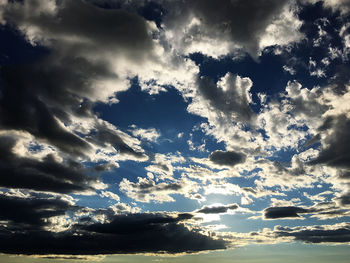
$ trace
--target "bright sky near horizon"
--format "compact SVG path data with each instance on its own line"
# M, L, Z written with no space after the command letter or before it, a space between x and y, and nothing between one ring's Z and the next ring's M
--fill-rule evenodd
M216 261L220 263L247 262L348 262L350 238L350 0L257 0L253 1L233 0L0 0L0 261L5 263L58 262L208 262Z

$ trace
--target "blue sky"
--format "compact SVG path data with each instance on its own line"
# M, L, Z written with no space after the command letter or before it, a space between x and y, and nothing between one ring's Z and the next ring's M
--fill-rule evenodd
M35 0L14 1L0 0L0 225L0 258L2 262L116 262L162 261L167 262L267 262L294 261L327 262L347 262L350 237L350 158L349 154L350 102L349 70L350 42L350 3L345 0L320 1L304 0L210 1L130 0L79 0L75 1Z

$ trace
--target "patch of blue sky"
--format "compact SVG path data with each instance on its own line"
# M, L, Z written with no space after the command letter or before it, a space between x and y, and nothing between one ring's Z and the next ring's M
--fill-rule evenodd
M119 184L122 179L125 178L129 180L133 181L137 179L137 177L145 177L146 175L145 167L146 165L145 163L130 161L124 161L119 163L119 168L115 169L115 171L102 174L101 178L105 183L110 184Z
M240 195L238 194L233 194L225 195L217 193L212 193L214 194L209 194L205 195L206 200L203 203L203 205L210 205L219 203L225 205L235 203L239 204L241 199Z
M36 143L31 143L30 145L29 143L28 150L28 151L36 153L36 152L40 152L44 149L43 148L40 144Z
M130 130L130 125L134 124L140 128L151 128L153 127L160 131L162 138L170 140L176 139L179 133L189 134L192 130L193 126L202 122L204 119L196 115L190 114L186 111L187 104L179 93L174 88L168 87L167 92L162 92L157 95L149 95L148 93L141 91L141 89L137 83L137 80L133 80L130 87L127 91L119 93L116 97L120 100L118 103L111 105L99 104L93 109L100 114L101 118L105 119L124 131Z
M72 194L71 196L75 199L77 200L75 205L78 206L84 207L88 207L93 209L97 209L102 208L100 209L105 209L114 204L117 202L116 200L108 199L104 197L100 197L99 195L78 195Z
M228 56L219 59L215 59L211 57L208 57L199 53L191 54L191 59L195 61L199 66L201 75L209 76L216 81L223 77L228 72L239 75L242 77L248 77L252 80L253 84L251 91L253 95L253 102L260 103L256 94L257 92L264 93L271 95L284 89L289 79L289 75L284 72L282 67L284 62L282 58L273 54L272 52L264 52L257 62L249 56L245 56L235 60ZM257 105L252 105L253 110L258 112L260 108L258 103Z

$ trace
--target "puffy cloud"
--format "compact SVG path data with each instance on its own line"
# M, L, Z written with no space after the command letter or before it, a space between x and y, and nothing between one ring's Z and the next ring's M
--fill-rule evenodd
M162 203L163 202L173 202L176 200L170 195L178 194L183 195L190 198L196 199L196 194L200 187L197 183L188 179L184 177L179 180L168 182L162 182L156 183L152 178L146 178L138 177L138 183L131 182L125 178L120 182L119 187L121 191L125 192L127 196L139 202L148 202L153 201Z
M108 191L101 191L101 192L100 196L103 197L109 198L117 201L120 201L120 197L116 194L112 192Z
M322 0L322 4L326 7L329 7L333 9L333 11L339 11L344 15L346 15L350 10L350 4L348 0ZM304 0L304 2L311 3L313 4L319 1L314 0Z
M322 150L317 157L309 162L311 164L325 164L331 166L342 167L349 168L350 160L350 155L348 150L346 146L350 144L349 138L350 120L347 116L343 115L339 115L335 117L330 117L326 120L329 121L332 129L328 132L327 131L327 136L322 140L323 146Z
M256 1L248 3L244 1L231 1L225 0L215 4L210 1L184 1L180 3L176 3L171 1L165 1L165 9L168 11L163 21L163 26L166 30L166 38L170 42L178 49L186 54L196 52L200 52L207 55L216 57L223 55L242 49L254 57L259 53L260 49L268 45L280 44L281 45L300 40L300 34L295 33L299 29L301 22L295 17L293 7L286 1ZM261 13L262 8L265 12Z
M135 137L139 137L144 140L152 142L157 142L157 141L161 135L155 128L151 128L145 129L141 128L137 128L137 126L133 125L132 128L133 128L132 133Z
M252 86L252 81L246 77L243 78L237 75L230 73L228 73L215 84L213 80L205 76L200 77L198 81L198 89L199 97L193 98L193 101L188 107L189 112L198 114L209 119L209 122L213 117L214 119L227 118L232 121L240 121L249 122L253 117L253 112L249 105L252 101L250 90Z

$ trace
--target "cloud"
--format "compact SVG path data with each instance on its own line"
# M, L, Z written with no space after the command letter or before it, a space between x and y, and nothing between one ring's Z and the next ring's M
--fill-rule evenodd
M198 93L201 97L196 97L192 103L188 107L188 111L210 119L210 111L213 111L216 115L216 119L223 117L237 121L250 122L254 114L249 104L252 103L252 99L250 89L254 83L247 77L240 77L229 72L216 83L211 78L203 76L198 79Z
M299 207L295 207L289 206L287 207L271 207L264 210L264 218L267 219L287 219L294 218L292 219L299 218L300 218L299 214L302 213L307 213L310 211L309 210Z
M342 15L346 15L350 10L350 4L348 0L322 0L322 4L326 7L328 7L332 8L334 12L340 11ZM313 0L304 0L304 2L314 4L319 1Z
M350 211L349 209L343 209L334 201L325 202L321 202L317 203L312 206L308 207L303 206L303 207L298 206L288 205L288 203L294 204L293 203L281 200L274 200L275 206L267 208L263 211L263 218L266 219L306 219L299 214L308 214L312 218L317 218L321 220L325 220L333 218L338 218L348 216ZM286 205L284 206L276 206L278 205Z
M13 153L16 143L16 139L10 136L0 136L0 169L1 175L0 186L12 188L18 188L31 189L39 191L45 191L63 193L91 193L97 188L102 188L106 186L99 180L98 175L92 176L93 171L90 170L79 163L69 159L62 162L58 161L53 154L49 154L40 159L21 157Z
M308 226L300 226L292 228L288 227L281 227L283 226L276 227L274 232L277 237L292 237L298 241L302 241L308 243L350 243L350 227L348 223L340 223L332 225Z
M100 196L103 197L109 198L117 201L120 201L120 197L116 194L112 192L108 191L101 191L101 192Z
M39 255L47 255L51 254L62 255L83 255L145 253L175 254L176 253L191 253L209 250L223 249L227 247L227 242L221 239L216 239L190 229L181 222L190 219L189 215L181 214L174 216L163 213L156 213L154 214L139 214L115 215L111 217L109 223L75 224L71 231L66 231L55 233L44 231L27 232L27 231L10 231L3 227L0 230L0 251L4 253L14 254Z
M225 213L229 210L234 210L239 208L240 207L236 204L231 204L229 205L218 205L208 206L204 206L198 210L196 210L196 213L212 214L216 214Z
M157 142L157 141L161 135L155 128L151 128L145 129L141 128L137 128L137 126L133 125L132 128L133 128L132 133L135 137L139 137L144 140L151 142Z
M331 127L331 132L322 140L323 144L323 148L317 157L309 162L309 164L325 164L331 166L339 167L350 168L350 155L348 150L346 146L350 144L349 138L350 120L347 116L343 115L339 115L334 117L330 117L327 121L330 121Z
M178 180L173 180L169 182L162 182L156 183L152 178L146 178L138 177L138 182L134 183L125 178L121 181L119 185L119 189L125 193L129 197L139 202L148 202L153 201L161 203L164 202L173 202L176 200L170 195L182 195L186 197L196 199L196 195L200 187L195 181L192 181L184 177Z
M288 1L256 1L252 2L223 0L214 5L210 0L201 1L197 0L195 1L183 1L181 4L170 1L164 1L165 9L168 11L163 20L163 25L169 33L166 36L171 43L185 54L197 52L216 57L241 49L249 53L251 56L256 57L262 47L266 45L284 44L300 40L300 35L293 32L298 31L300 24L294 14L295 10L288 4ZM260 10L266 10L262 14ZM283 32L291 32L289 35ZM291 21L285 24L284 21Z
M22 197L7 195L3 192L0 196L0 206L1 212L0 219L5 223L5 228L10 230L13 228L19 230L37 230L46 227L50 227L50 219L55 217L62 216L68 211L73 211L77 209L75 205L68 198L68 200L58 195L54 196L47 194L43 194L31 195L27 197Z
M213 152L209 155L209 160L214 163L219 165L228 166L233 166L239 163L240 163L244 162L245 158L245 155L243 154L232 151L222 151L218 150Z
M260 231L255 231L247 233L223 232L218 233L218 236L230 242L232 247L238 247L250 244L276 244L285 242L292 243L290 242L300 241L305 243L322 244L349 244L350 240L349 237L349 223L345 222L331 225L322 225L300 226L292 227L276 225L273 229L265 228Z
M92 56L96 48L103 53L112 51L120 54L124 54L129 58L137 60L143 59L148 56L146 51L150 51L154 45L150 34L151 24L141 17L133 13L118 9L106 10L83 1L63 1L59 3L51 0L49 1L34 0L21 3L16 2L8 4L5 8L4 17L9 24L15 22L18 26L27 36L30 41L34 43L43 43L56 49L64 49L64 46L71 48L64 51L68 53L76 52L76 56L88 55ZM90 18L94 16L94 23ZM56 20L57 16L61 19ZM129 34L132 30L133 34Z
M146 160L147 158L145 154L144 155L143 150L139 145L139 141L130 136L123 132L118 130L116 127L109 123L101 120L98 120L91 130L91 131L86 138L90 142L98 146L102 147L106 147L111 146L112 152L114 149L114 153L118 152L119 154L128 156L129 159L134 158L137 160Z
M155 28L152 24L136 14L121 10L108 10L97 7L85 1L48 1L34 0L21 2L9 2L4 6L3 15L8 25L17 29L34 45L40 45L46 48L44 53L29 64L20 66L5 66L1 68L2 94L0 101L0 122L3 128L19 130L24 130L31 134L38 140L52 145L61 151L74 157L83 157L91 160L96 153L96 148L110 144L117 149L118 153L129 155L133 158L145 159L144 155L134 149L124 141L127 136L107 123L100 120L93 110L94 102L117 102L115 92L126 90L129 86L128 75L122 68L143 61L153 61L152 57L154 44L151 33ZM111 57L118 58L119 67L110 61ZM128 34L131 27L134 34Z

